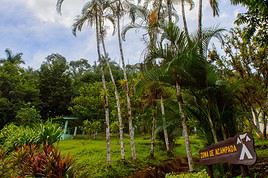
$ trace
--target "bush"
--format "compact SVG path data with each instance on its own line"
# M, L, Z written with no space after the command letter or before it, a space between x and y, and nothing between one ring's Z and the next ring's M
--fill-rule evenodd
M111 131L111 133L114 133L115 134L119 132L119 125L117 121L113 121L115 122L112 122L110 127Z
M95 139L97 135L101 128L101 123L99 121L95 121L91 122L88 120L84 120L83 123L83 129L86 133L87 134L90 136L92 133L94 137L94 139Z
M4 177L11 177L13 169L12 162L11 163L10 158L8 158L7 154L4 150L0 148L0 176L1 178Z
M48 144L51 145L55 143L60 140L62 133L63 135L63 130L61 128L58 124L54 124L50 122L46 122L45 124L40 124L34 129L37 130L38 130L38 143Z
M193 173L179 174L180 175L172 173L170 174L168 174L164 177L167 178L209 178L209 177L205 169L201 171L196 173Z
M26 126L32 126L37 123L40 123L41 121L41 116L39 112L39 111L36 110L35 107L25 106L27 107L21 108L18 112L17 110L16 116L16 120L18 124Z
M23 177L29 177L27 176L36 177L45 177L56 178L73 177L72 168L73 160L68 154L66 157L62 157L59 151L52 145L46 145L48 144L44 145L43 146L41 150L38 145L25 145L17 149L13 154L13 163L16 170L17 175Z
M59 125L56 125L49 122L47 122L44 124L35 125L33 128L27 127L17 126L13 124L11 124L3 128L0 132L0 143L6 151L12 151L16 149L16 147L19 147L23 145L40 144L47 144L51 145L60 140L61 134L62 134L62 130Z

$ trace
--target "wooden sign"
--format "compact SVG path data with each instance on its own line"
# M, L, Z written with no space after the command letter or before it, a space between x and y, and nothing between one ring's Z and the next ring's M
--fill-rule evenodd
M256 154L254 148L254 142L253 138L249 133L245 133L245 134L236 135L235 137L228 138L228 139L209 146L199 152L200 159L200 163L206 165L210 165L220 163L240 164L241 165L253 165L256 161Z

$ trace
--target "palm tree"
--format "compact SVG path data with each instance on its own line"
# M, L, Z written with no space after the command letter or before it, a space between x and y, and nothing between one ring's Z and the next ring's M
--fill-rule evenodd
M195 36L189 37L182 31L176 26L172 22L166 27L164 28L164 32L161 38L170 42L168 43L165 41L160 42L158 46L151 54L147 60L162 59L161 63L162 65L172 78L173 85L175 86L177 99L183 130L185 141L186 152L190 171L193 171L192 158L190 144L189 136L186 123L187 117L185 110L185 106L184 101L182 94L183 87L197 86L204 83L205 79L195 81L195 78L199 76L206 71L206 70L203 64L205 61L203 55L200 55L200 45L204 50L207 50L208 44L211 38L215 36L219 36L220 30L212 30L204 33L202 40Z
M0 64L5 62L7 61L13 64L24 64L24 60L23 62L22 57L23 53L21 53L13 54L12 50L7 48L6 50L5 48L6 58L2 59L0 59Z
M151 143L150 155L153 159L154 155L154 147L156 136L156 119L157 103L159 100L160 104L160 105L163 123L162 127L164 132L164 137L165 141L166 149L169 154L170 150L170 147L167 130L165 113L164 100L167 96L166 88L164 87L169 86L165 81L168 77L160 70L158 66L154 66L154 68L143 73L142 77L136 85L137 90L138 94L143 93L143 100L147 106L152 106L151 111L152 116Z
M189 36L189 34L187 22L185 12L185 5L184 7L186 1L190 6L190 10L192 10L192 9L194 5L194 4L193 0L180 0L181 2L182 16L183 20L184 30L187 36Z
M203 4L203 0L199 0L198 16L198 35L200 40L202 37L202 18L203 14L202 12ZM218 0L210 0L209 2L213 12L213 16L219 16L219 13ZM202 55L202 46L200 46L200 51Z
M111 69L110 64L108 60L108 53L107 53L105 44L104 39L105 33L105 29L103 29L103 26L105 26L101 24L104 23L104 19L102 18L105 18L102 14L99 18L99 24L100 36L102 44L104 54L103 63L106 63L109 73L110 77L114 87L114 91L116 100L117 111L118 115L119 127L120 145L121 155L121 160L124 161L125 159L125 151L124 142L123 123L121 109L120 98L115 80ZM102 13L105 8L103 6Z
M109 103L108 99L106 82L104 74L104 69L103 62L100 49L100 36L99 21L100 23L99 17L100 19L101 2L97 0L94 0L89 2L83 7L81 16L77 17L73 26L73 33L76 37L76 34L77 30L81 31L83 26L86 22L91 26L95 25L95 29L97 46L98 60L101 65L102 82L103 86L104 98L105 120L106 128L106 158L109 165L111 161L110 135L110 132ZM60 14L61 12L61 7L64 0L58 0L57 3L57 9Z
M128 118L129 128L130 142L132 159L135 160L136 160L136 153L135 138L135 134L132 120L132 111L130 95L129 83L127 74L126 69L125 60L122 42L121 31L121 26L120 22L121 18L124 14L125 13L124 10L121 0L118 0L113 3L115 4L112 8L113 15L116 20L117 34L119 48L121 61L122 63L123 72L125 83L125 87L127 104Z

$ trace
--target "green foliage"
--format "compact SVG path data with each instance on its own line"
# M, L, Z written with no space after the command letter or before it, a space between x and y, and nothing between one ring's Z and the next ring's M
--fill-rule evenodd
M34 126L33 128L20 126L20 127L13 124L8 125L3 128L0 133L0 142L5 150L8 151L12 151L16 149L17 147L21 147L22 145L37 144L37 145L42 144L47 144L51 145L56 142L59 141L61 136L62 132L61 128L57 125L53 124L49 122L44 123L46 124L39 124Z
M95 138L97 134L101 129L101 123L98 121L94 121L84 120L83 123L83 130L89 135L94 134L94 138Z
M165 176L165 178L209 178L208 174L207 174L206 170L202 170L202 171L195 173L178 174L170 173Z
M119 133L119 126L118 121L115 121L111 123L110 127L111 133L115 133L113 134Z
M58 54L52 54L46 57L46 61L41 65L39 85L40 89L41 110L41 114L43 118L55 117L57 116L68 115L68 106L70 102L72 95L73 95L72 90L72 85L69 70L68 72L69 67L65 58Z
M38 142L41 143L51 145L60 140L61 136L63 132L60 126L56 124L54 124L50 122L46 122L45 124L38 124L40 125L36 127L35 130L38 130Z
M30 69L25 69L19 66L22 60L21 58L22 54L18 54L14 55L8 50L6 59L1 59L0 64L0 129L4 127L4 125L11 122L15 120L16 113L20 108L24 107L25 103L30 103L34 106L37 106L39 102L39 97L38 99L39 92L37 84L37 74Z
M35 124L40 122L41 120L41 116L39 112L39 111L36 110L34 106L31 107L27 105L28 106L24 107L17 111L16 116L16 122L21 125L28 126L33 126Z

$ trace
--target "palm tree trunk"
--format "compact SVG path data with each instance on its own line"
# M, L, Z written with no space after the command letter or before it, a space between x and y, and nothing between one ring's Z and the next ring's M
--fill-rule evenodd
M105 93L104 102L105 116L106 134L106 158L109 165L111 162L111 156L110 139L110 132L109 115L109 108L108 97L106 93L107 90L105 78L104 74L103 63L101 59L100 46L99 31L99 27L98 22L99 24L98 18L98 14L95 15L96 25L96 37L97 45L98 59L101 66L101 71L102 79L103 89Z
M198 15L198 36L200 40L202 37L202 0L199 0L199 4ZM200 43L200 54L203 55L202 43L201 45Z
M181 0L182 13L184 28L185 32L188 38L189 36L189 35L187 23L185 12L184 2L185 4L184 0Z
M264 139L267 139L267 121L266 114L267 113L263 112L263 135Z
M126 83L126 97L127 101L128 119L129 127L130 143L132 159L135 160L136 160L136 153L135 138L134 134L135 134L133 125L132 120L132 110L131 106L130 93L128 79L125 65L124 54L122 45L120 23L120 16L118 11L117 13L117 25L118 39L120 54L122 65L123 69L124 79ZM118 6L118 10L120 10L120 5L119 3ZM120 3L120 1L118 2Z
M214 127L214 125L211 117L210 110L208 110L208 119L209 123L213 138L215 144L216 143L218 142L216 131Z
M156 134L155 136L156 123L156 119L155 108L153 108L152 113L152 122L151 135L151 139L150 154L150 158L154 158L154 149Z
M166 126L165 110L164 105L163 98L161 95L161 99L160 101L161 105L161 109L163 124L164 137L165 141L166 147L167 152L170 152L169 142L167 129Z
M168 14L168 22L171 23L172 21L172 1L171 0L167 0L167 4Z
M107 53L105 45L104 40L103 34L101 34L101 38L103 50L105 55L105 59L104 59L107 65L110 77L114 87L114 91L116 102L118 116L119 126L120 143L121 159L123 161L125 161L125 152L123 130L123 126L122 115L121 110L120 99L118 91L114 78L110 65L109 61L107 60L108 58L108 53ZM102 33L102 28L101 23L100 21L100 29Z
M186 153L188 161L189 171L192 172L193 170L193 163L192 156L191 152L190 141L187 128L186 121L186 117L183 110L183 99L181 93L181 89L179 84L177 80L176 85L176 89L177 101L179 106L179 110L182 121L183 133L184 133L185 145Z

